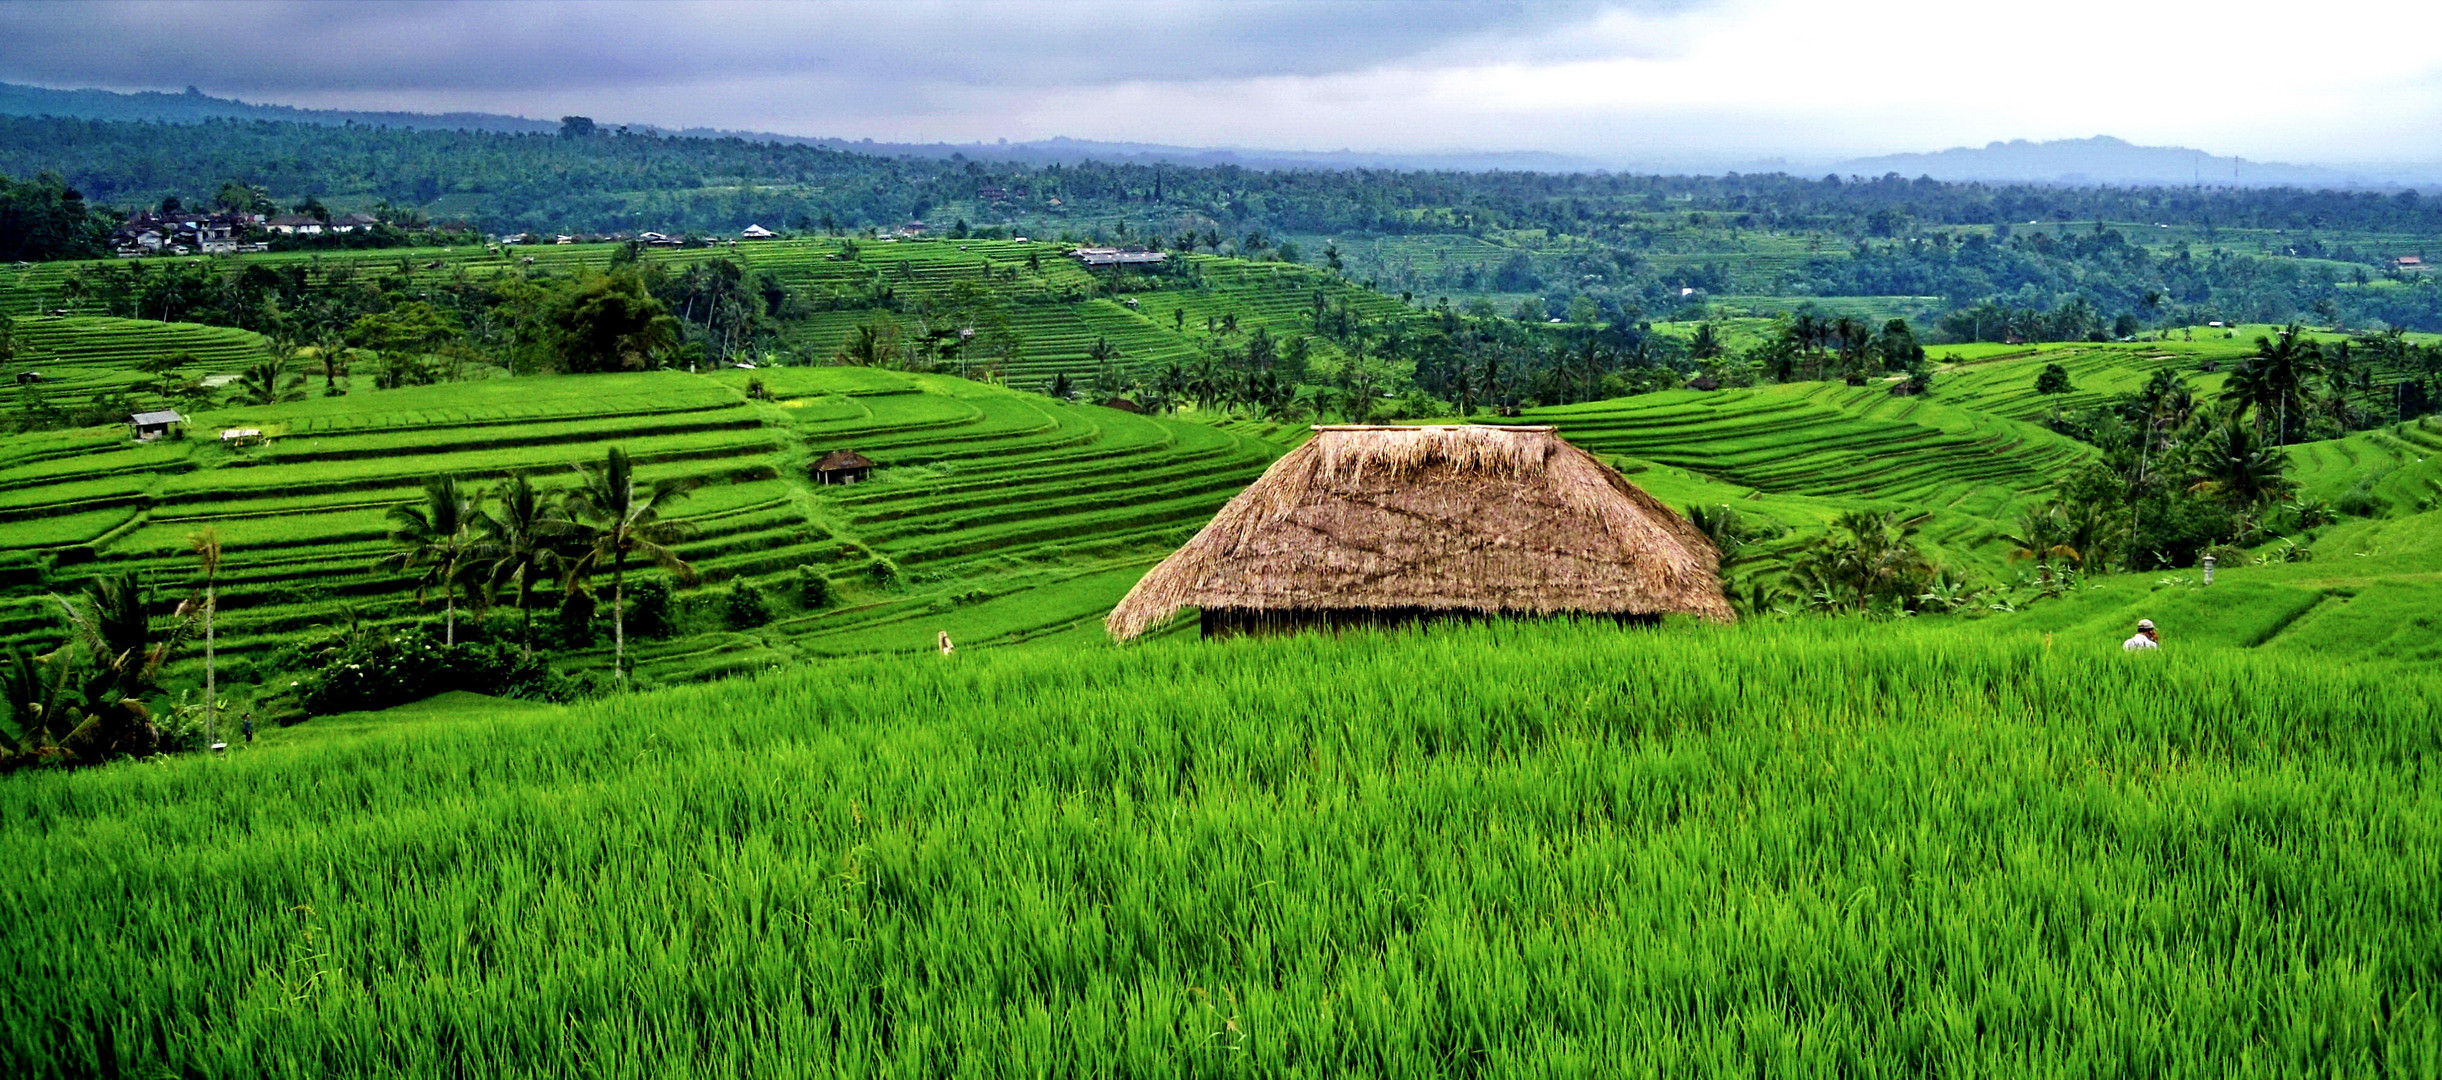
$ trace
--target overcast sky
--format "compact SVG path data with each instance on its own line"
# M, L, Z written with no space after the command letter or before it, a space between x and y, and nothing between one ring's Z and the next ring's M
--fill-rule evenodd
M2326 0L2322 3L2164 0L1628 0L1624 2L1210 2L1206 0L1041 3L519 2L4 1L0 3L0 80L64 87L183 90L312 107L492 112L901 141L1079 138L1302 150L1550 150L1620 163L1808 159L2102 134L2269 160L2330 162L2426 161L2442 156L2442 1Z

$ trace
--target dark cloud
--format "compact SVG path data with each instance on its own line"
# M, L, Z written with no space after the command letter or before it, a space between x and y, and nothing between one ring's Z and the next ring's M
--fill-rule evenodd
M0 78L56 85L159 89L195 84L213 92L260 96L381 91L571 91L728 85L794 76L833 86L853 83L872 93L925 93L931 85L1024 89L1346 72L1426 54L1498 48L1503 40L1522 42L1614 6L1664 11L1691 6L1693 0L1601 4L1588 0L1493 0L1164 2L946 3L929 0L803 4L712 2L570 2L566 0L318 3L217 0L213 2L20 2L0 7Z

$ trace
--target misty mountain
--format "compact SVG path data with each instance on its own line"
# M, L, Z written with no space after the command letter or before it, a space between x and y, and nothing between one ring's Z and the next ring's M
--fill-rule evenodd
M1131 164L1163 163L1197 167L1230 165L1261 169L1334 169L1361 168L1422 170L1577 172L1598 169L1602 163L1566 155L1534 151L1502 152L1376 153L1347 150L1318 152L1193 147L1055 138L1035 141L956 144L883 142L699 128L673 129L630 124L631 131L670 137L719 138L813 146L866 154L944 159L954 157L1034 165L1073 164L1089 160ZM0 115L45 116L92 120L191 123L217 119L280 121L338 126L349 123L419 130L467 130L513 133L546 133L558 130L558 121L482 113L433 114L309 109L215 97L190 87L183 93L61 90L0 82Z
M1955 148L1933 153L1898 154L1844 161L1834 167L1838 173L1872 176L1895 172L1905 177L1927 176L1944 181L2016 182L2087 185L2267 187L2286 186L2314 188L2380 186L2398 183L2432 182L2439 169L2347 169L2253 161L2181 147L2140 146L2106 135L2085 139L1993 142L1981 148Z
M216 119L275 121L339 126L349 123L421 130L471 130L516 133L557 131L558 122L482 113L436 114L305 109L290 106L258 104L207 95L190 86L183 94L152 91L125 93L93 89L63 90L0 82L0 115L47 116L89 120L194 123Z

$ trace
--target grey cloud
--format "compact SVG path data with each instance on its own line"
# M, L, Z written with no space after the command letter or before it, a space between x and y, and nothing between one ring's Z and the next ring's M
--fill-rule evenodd
M348 4L185 0L168 3L17 3L0 6L0 77L62 85L173 88L189 84L238 95L377 91L568 91L709 86L776 76L923 96L930 86L1036 88L1340 73L1431 54L1443 58L1512 49L1617 6L1665 13L1698 5L1699 0L1662 0L1604 4L1586 0L1411 0L1404 2L1257 0L1235 3L1164 0L960 4L934 0L789 4L695 1L661 4L535 0L523 3L377 0Z

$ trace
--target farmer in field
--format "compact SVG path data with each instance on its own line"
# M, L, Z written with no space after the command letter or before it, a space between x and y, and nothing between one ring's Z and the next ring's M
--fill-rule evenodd
M955 648L946 630L937 631L937 643L940 654L946 657L952 655Z
M2136 634L2123 643L2124 651L2154 650L2159 648L2158 636L2154 622L2148 618L2138 621Z

